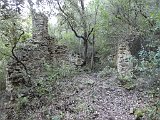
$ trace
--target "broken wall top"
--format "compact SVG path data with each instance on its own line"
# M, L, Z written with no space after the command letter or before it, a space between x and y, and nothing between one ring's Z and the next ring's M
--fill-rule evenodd
M44 38L49 36L48 33L48 17L45 15L41 13L33 13L32 18L32 38L37 42L45 42Z

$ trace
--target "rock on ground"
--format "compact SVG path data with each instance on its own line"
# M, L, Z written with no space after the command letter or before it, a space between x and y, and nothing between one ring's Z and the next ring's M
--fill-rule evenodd
M41 109L36 111L36 112L32 117L32 119L37 120L135 120L135 115L133 114L133 110L138 108L141 109L145 108L148 104L150 100L149 96L144 92L143 92L136 90L131 90L129 91L121 87L117 84L118 82L115 76L112 76L108 78L104 79L99 78L94 75L90 75L84 74L85 75L80 75L70 80L64 80L57 82L55 86L54 87L54 97L49 105ZM144 115L143 120L147 120Z

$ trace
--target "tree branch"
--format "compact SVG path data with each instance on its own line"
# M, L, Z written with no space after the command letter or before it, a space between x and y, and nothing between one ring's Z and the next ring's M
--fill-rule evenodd
M82 36L80 34L79 36L76 30L74 28L71 23L68 19L68 16L70 16L66 13L65 12L62 8L58 0L57 3L61 12L63 13L66 20L67 20L68 24L69 25L71 29L74 33L77 38L80 38L84 40L86 39Z
M94 29L94 28L93 27L89 33L88 34L87 40L93 31Z
M140 13L148 22L151 26L152 28L154 25L154 23L150 20L149 20L147 15L146 15L140 11Z
M19 37L20 38L18 38L16 42L15 40L14 45L15 46L13 46L11 51L12 55L16 61L22 65L25 70L26 74L29 75L28 72L27 68L24 63L20 60L19 59L16 55L14 51L17 45L17 43L18 40L19 41L21 37L24 33L23 29L22 31L21 29L22 32Z

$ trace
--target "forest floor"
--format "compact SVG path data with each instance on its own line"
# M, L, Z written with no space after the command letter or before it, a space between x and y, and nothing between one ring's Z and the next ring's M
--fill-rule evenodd
M121 86L120 87L119 82L116 78L116 76L110 76L104 79L99 78L96 74L89 75L86 74L77 76L70 80L63 80L56 83L54 91L54 98L47 106L40 110L37 110L34 117L31 119L40 120L47 120L48 118L52 120L135 120L134 109L143 109L147 107L148 105L152 100L152 98L144 91L143 87L137 89L131 90L127 90ZM146 119L144 115L144 120Z
M19 120L136 120L136 115L134 114L134 110L137 109L143 110L154 100L142 87L130 90L126 89L120 85L118 80L117 80L116 76L109 76L103 79L98 77L97 74L82 74L84 75L79 75L71 79L66 79L56 82L53 87L53 91L51 99L49 100L48 96L39 99L41 104L45 103L39 108L25 111ZM35 102L30 103L34 105L38 103L38 99L35 99ZM147 120L144 114L143 120ZM30 115L30 118L26 117Z

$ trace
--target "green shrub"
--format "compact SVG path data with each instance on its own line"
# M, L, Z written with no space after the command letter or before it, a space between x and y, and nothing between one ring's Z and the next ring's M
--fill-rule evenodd
M155 103L155 104L147 109L147 114L148 120L160 120L160 100L156 102Z
M114 73L116 73L116 69L115 68L111 68L108 66L106 66L103 70L99 72L99 77L106 77L112 75Z
M36 79L36 92L37 92L39 96L46 95L50 94L52 91L52 84L53 86L52 82L54 81L50 81L42 79L38 79L37 81Z
M63 60L60 64L59 62L59 65L52 65L52 66L48 64L45 64L45 66L47 73L46 74L48 75L48 79L51 80L55 80L60 79L73 77L74 75L78 74L78 70L75 69L75 66L64 61Z
M141 119L144 115L145 111L144 109L136 108L134 111L134 115L136 116L136 120L137 120Z
M158 99L160 95L160 50L159 48L156 52L150 51L149 52L142 50L144 51L140 51L139 55L140 57L140 61L138 61L135 67L135 70L139 71L143 78L144 76L146 79L150 79L151 80L149 85L152 87L150 87L152 90L152 96L155 100L153 105L150 105L150 107L148 107L147 112L148 120L160 120L160 100L156 101L157 97Z
M40 96L43 95L47 95L47 94L49 95L52 91L53 86L56 81L56 80L60 80L61 79L73 77L74 75L78 74L78 72L73 65L68 64L64 62L60 63L62 64L57 65L53 65L45 64L46 73L44 74L46 74L46 78L40 78L36 80L35 79L36 91Z
M124 85L128 83L131 83L132 81L132 77L130 76L124 76L120 75L117 77L121 84Z
M141 60L140 61L136 67L136 70L140 71L140 72L144 74L142 75L146 75L149 76L147 75L153 76L158 75L160 70L160 50L159 50L156 52L151 51L147 53L147 52L143 50L144 51L140 51L139 55Z
M28 103L29 102L28 97L24 97L18 96L20 97L16 100L18 101L17 104L16 109L17 107L17 111L19 111L19 110L24 108Z

